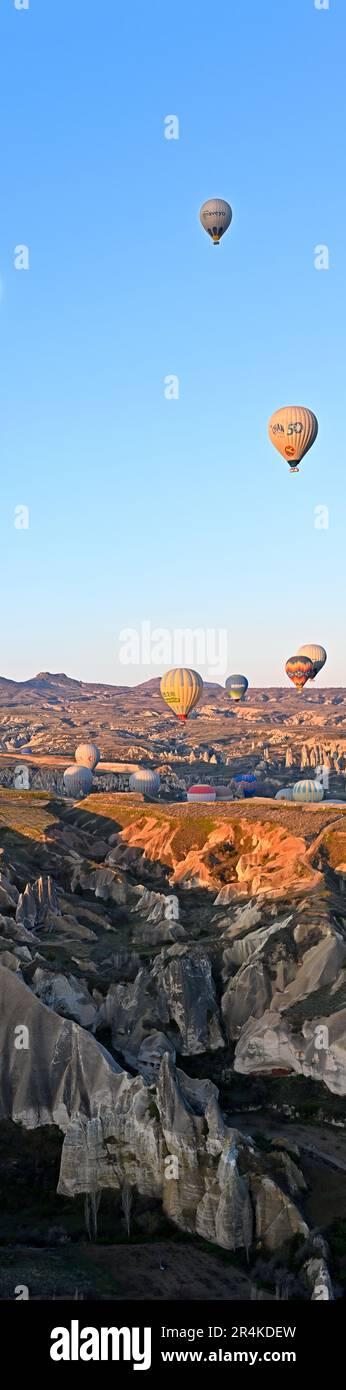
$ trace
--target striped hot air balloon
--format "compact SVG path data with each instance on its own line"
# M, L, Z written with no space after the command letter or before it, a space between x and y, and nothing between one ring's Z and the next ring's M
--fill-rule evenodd
M318 782L310 779L298 781L293 787L293 800L296 802L320 802L324 796L324 790L322 785Z
M313 665L310 659L304 655L300 656L297 654L286 661L285 667L286 673L297 689L300 694L306 682L313 677Z
M187 800L192 803L203 802L212 802L216 800L216 792L214 788L207 784L200 784L189 787L187 794Z
M64 789L67 795L74 799L78 799L88 795L92 787L92 771L88 767L74 763L66 768L63 777Z
M129 781L129 788L131 792L138 792L149 796L153 795L157 795L160 787L160 777L158 773L151 769L139 768L131 775Z
M75 752L75 759L77 764L80 764L93 770L96 766L100 759L100 751L96 744L89 742L83 743L78 746Z
M232 700L239 701L245 697L248 687L248 680L244 675L238 674L232 674L226 681L225 686L227 693Z
M327 659L327 653L323 646L316 644L307 644L298 649L298 654L299 656L303 655L308 657L312 662L314 670L311 679L315 679L316 676L323 667Z
M165 673L161 680L160 689L163 700L172 709L179 719L185 721L200 699L203 691L203 681L200 675L194 670L190 668L174 668Z
M228 202L221 199L208 199L202 206L200 210L200 220L203 227L210 236L215 246L219 243L221 238L229 227L232 220L232 210Z
M287 461L291 472L299 472L298 464L312 446L316 439L318 431L318 422L316 416L310 409L300 406L289 406L277 410L271 417L268 424L268 431L271 441L275 447Z

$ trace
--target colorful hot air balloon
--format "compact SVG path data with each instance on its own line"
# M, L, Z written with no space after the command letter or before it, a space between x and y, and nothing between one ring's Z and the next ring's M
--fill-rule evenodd
M185 721L200 699L203 691L203 682L201 677L195 670L188 668L174 668L165 673L161 680L160 687L162 698L180 719Z
M298 655L305 655L311 660L314 669L312 679L314 679L318 673L323 667L327 659L327 654L325 650L321 645L315 644L307 644L298 649Z
M290 406L279 409L272 415L268 425L269 436L273 444L289 464L290 472L299 472L298 464L314 443L318 432L318 422L316 416L309 408L298 406Z
M305 656L300 656L297 654L286 661L285 668L286 672L290 679L294 684L300 694L307 681L313 677L313 665L309 658Z
M74 763L66 768L63 777L64 789L67 795L75 799L87 796L92 787L92 773L89 767Z
M322 785L318 782L311 779L298 781L293 787L293 798L294 802L318 802L322 800L324 796L324 790Z
M245 697L248 687L248 680L244 675L238 674L233 674L226 680L225 687L228 694L231 699L238 701Z
M200 220L202 225L213 241L216 246L230 225L232 218L232 210L228 202L221 199L210 199L203 204L200 210Z
M257 779L255 775L250 773L243 773L236 776L234 780L242 789L245 797L247 799L255 795L257 788Z
M76 763L88 767L92 770L95 768L100 759L100 751L96 744L92 743L82 743L77 748L75 752L75 757Z
M192 803L216 801L216 790L207 784L200 784L189 787L187 793L187 800Z
M131 792L136 792L151 796L152 795L157 795L160 787L160 777L158 773L151 769L139 768L131 775L129 781L129 788Z

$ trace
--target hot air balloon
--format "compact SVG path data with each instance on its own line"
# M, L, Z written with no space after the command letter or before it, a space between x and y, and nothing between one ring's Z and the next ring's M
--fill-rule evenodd
M92 771L87 767L76 763L69 766L65 769L63 777L64 789L67 795L75 799L87 796L92 787Z
M311 779L298 781L293 787L293 800L296 802L318 802L322 800L324 796L324 790L322 785L318 782Z
M257 780L256 775L248 771L241 774L234 780L241 780L246 783L251 784L256 784Z
M294 684L300 694L307 681L313 677L313 665L310 659L304 655L300 656L297 654L287 660L285 667L286 673Z
M201 785L190 786L187 792L187 800L192 803L196 802L211 802L216 800L216 790L207 784L199 784Z
M220 240L230 225L232 218L232 210L228 202L221 199L210 199L203 204L200 210L200 220L202 225L213 240L214 245L218 245Z
M93 770L96 766L100 759L100 751L96 744L92 743L82 743L77 748L75 752L75 759L77 764L80 764Z
M232 790L228 784L217 784L215 788L217 801L232 800L233 796Z
M299 472L298 464L314 443L318 432L318 422L314 413L309 408L298 406L290 406L279 409L272 415L268 425L269 436L273 444L287 461L291 472Z
M255 795L257 788L257 780L255 775L250 773L244 773L236 776L234 780L242 789L246 799Z
M149 796L158 794L160 786L160 778L159 774L151 769L139 768L131 775L129 781L129 788L131 792L138 792Z
M307 644L298 649L298 655L303 655L307 657L311 660L314 669L311 679L313 680L321 669L322 669L327 659L327 654L325 650L321 645L315 644Z
M225 687L228 694L231 699L238 701L245 697L248 687L248 680L244 675L238 674L233 674L226 680Z
M278 801L285 800L293 800L293 786L288 786L290 787L280 789L275 795L275 799L280 800Z
M174 668L165 673L161 680L160 687L162 698L180 719L185 721L200 699L203 691L203 682L201 676L191 668Z

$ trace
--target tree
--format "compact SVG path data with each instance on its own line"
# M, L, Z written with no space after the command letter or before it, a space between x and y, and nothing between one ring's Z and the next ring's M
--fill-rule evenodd
M123 1185L121 1195L121 1202L125 1225L128 1238L130 1237L131 1225L131 1218L133 1203L133 1196L131 1188L129 1184L126 1181Z
M98 1212L101 1199L101 1191L98 1189L94 1189L85 1194L84 1213L85 1211L85 1222L86 1228L90 1241L97 1239L97 1224Z

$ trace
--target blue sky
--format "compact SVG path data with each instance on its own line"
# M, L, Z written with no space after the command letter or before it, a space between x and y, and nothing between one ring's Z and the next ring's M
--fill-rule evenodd
M80 678L131 684L159 672L154 665L124 666L119 659L119 633L127 627L227 629L229 670L245 671L253 685L285 684L283 661L305 641L319 641L329 648L324 684L345 683L345 451L343 421L345 386L345 190L344 167L346 17L343 0L330 0L329 11L316 11L313 0L218 0L175 0L174 6L134 0L126 7L109 0L30 0L29 11L17 11L12 0L2 0L0 19L0 128L1 132L0 243L1 304L0 439L1 473L0 550L2 609L1 674L24 679L39 669L62 670ZM267 439L267 419L275 408L290 402L309 405L319 417L319 439L294 477ZM225 197L233 207L233 225L216 250L198 224L199 205L211 195ZM321 242L329 246L330 270L316 272L313 249ZM179 400L165 400L163 379L171 373L179 377ZM30 270L14 270L14 247L29 246ZM172 113L179 118L179 140L164 139L164 119ZM329 529L315 529L315 507L329 507ZM15 507L29 507L29 528L15 528Z

